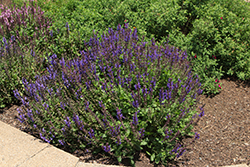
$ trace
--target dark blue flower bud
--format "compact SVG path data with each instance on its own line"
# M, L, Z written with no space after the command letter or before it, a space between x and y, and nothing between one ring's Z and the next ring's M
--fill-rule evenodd
M70 128L70 125L71 123L68 116L64 121L69 128Z
M61 145L65 145L65 144L64 140L58 140Z
M50 34L50 36L53 37L53 31L51 29Z

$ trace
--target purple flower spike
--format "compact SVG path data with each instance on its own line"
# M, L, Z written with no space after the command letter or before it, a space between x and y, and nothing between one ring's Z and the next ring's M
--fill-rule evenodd
M26 119L24 114L20 114L19 117L21 117L17 119L22 123L23 123L25 119Z
M139 132L140 134L140 138L141 140L144 136L145 131L143 127Z
M122 120L122 118L125 118L121 112L121 110L117 108L117 116L116 116L118 120Z
M46 112L47 111L49 107L49 106L46 102L45 104L44 102L43 107L45 107Z
M106 145L107 146L102 146L103 150L106 152L110 152L111 151L110 144L109 146L107 142Z
M203 91L204 90L200 89L196 92L200 95L201 95Z
M139 110L134 114L133 121L132 123L136 126L138 124L138 120L137 115L139 111Z
M67 21L65 26L68 30L69 32L69 29L70 31L69 26Z
M30 54L34 57L35 55L35 53L32 49Z
M204 116L204 112L203 107L204 109L205 104L201 107L199 107L202 112L199 114L199 118L200 117Z
M121 145L121 139L120 138L116 141L117 145Z
M95 136L94 130L92 129L88 132L91 139L92 138Z
M80 123L80 119L78 115L74 114L73 119L73 120L79 127Z
M66 105L64 103L60 102L60 105L63 110L66 108L64 108Z
M11 39L13 41L15 41L15 38L12 34Z
M136 101L132 101L134 102L132 103L135 108L138 108L139 106L138 100L134 100Z
M64 140L58 140L61 145L64 145L65 144Z
M195 134L195 139L199 139L200 138L200 134L196 133Z
M99 105L102 109L103 103L102 105L102 101L98 101L99 103Z
M68 116L64 121L69 128L70 128L70 125L71 123Z
M5 37L3 37L3 41L6 45L7 43L7 41Z
M201 107L200 109L203 111L199 114L199 118L200 117L204 116L204 111Z
M45 136L44 138L43 136L40 132L40 138L44 140L46 140Z
M184 148L183 147L177 155L177 159L178 158L182 155L183 155L183 153L187 150Z
M125 23L125 29L127 29L129 25L129 23Z
M181 146L180 144L176 144L178 145L171 151L177 153L178 149L179 150ZM176 147L177 147L177 148L176 149Z
M14 95L18 100L20 98L20 94L19 94L18 90L13 90L14 94Z
M142 91L144 98L146 96L148 92L147 93L147 89L145 85L144 84Z

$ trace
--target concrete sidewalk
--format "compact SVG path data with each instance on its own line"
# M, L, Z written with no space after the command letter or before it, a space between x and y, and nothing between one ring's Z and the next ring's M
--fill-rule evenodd
M36 138L13 127L0 121L0 167L113 167L118 167L118 166L87 163L80 162L78 158L51 145L47 143L45 143L41 140ZM240 164L242 165L226 166L224 167L249 167L245 164Z
M84 163L80 162L78 158L51 145L49 143L45 143L41 140L34 137L11 126L0 121L0 167L112 167L112 165L105 165L88 163Z

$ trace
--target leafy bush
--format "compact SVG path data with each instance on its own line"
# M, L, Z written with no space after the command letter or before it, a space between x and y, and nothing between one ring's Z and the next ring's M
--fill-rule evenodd
M201 78L201 82L204 85L203 90L208 94L212 93L214 94L218 93L221 87L215 80L226 74L229 75L234 75L240 79L244 80L250 77L249 50L249 37L250 29L248 25L250 20L249 8L249 4L241 0L223 0L219 1L215 0L203 1L193 0L189 0L178 3L182 6L182 10L186 10L187 21L186 25L182 28L181 32L171 33L169 35L169 43L173 44L183 50L187 50L188 57L193 65L194 74L198 74ZM164 42L167 38L166 36L163 40Z
M218 59L218 65L224 67L221 69L227 73L225 74L231 75L235 74L240 79L244 80L250 77L250 71L249 42L250 28L248 25L250 22L250 18L247 14L240 16L235 12L235 13L221 4L212 4L206 6L203 11L202 19L197 20L193 23L194 29L190 35L192 38L192 43L195 39L197 44L203 46L203 48L193 48L194 52L200 55L208 54L211 60L213 55ZM234 4L237 6L243 6L243 2L239 1L236 5L232 0L230 6ZM231 2L227 1L229 3ZM206 11L206 13L203 12Z
M124 30L119 24L116 31L109 29L107 35L103 34L101 39L97 39L97 34L86 43L90 49L81 51L81 57L72 60L58 59L56 55L52 55L49 60L51 64L46 75L39 76L35 83L29 82L24 78L23 82L27 96L22 96L15 90L15 97L22 101L29 110L25 111L19 109L19 121L28 123L33 130L39 132L42 139L57 146L74 149L92 150L94 154L103 151L117 158L120 163L123 158L130 158L134 167L133 157L137 151L146 150L147 154L151 156L151 161L166 164L168 160L182 155L185 150L185 145L180 145L180 137L186 135L193 135L192 125L204 115L203 107L200 107L201 113L197 114L195 102L199 101L198 97L202 92L198 76L192 77L192 72L185 52L168 45L157 47L153 38L151 43L140 42L137 33L137 29L131 30L126 23ZM196 133L193 141L200 136Z

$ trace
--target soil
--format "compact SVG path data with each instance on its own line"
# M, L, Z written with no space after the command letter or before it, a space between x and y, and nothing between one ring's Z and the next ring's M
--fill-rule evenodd
M221 78L222 88L220 93L211 97L204 95L200 95L200 103L196 106L202 106L199 104L206 104L204 108L205 114L194 128L193 131L200 134L200 139L196 140L196 142L188 146L186 151L180 158L170 162L168 166L176 166L183 167L188 166L192 167L203 166L209 167L216 166L220 166L240 164L245 164L250 165L250 89L250 80L243 81L237 80L235 77L228 76ZM39 138L39 135L31 132L28 127L17 120L18 113L16 109L22 105L20 104L14 104L0 110L0 121L4 122L22 131ZM129 162L125 159L120 165L114 158L106 158L101 155L94 156L90 153L86 154L79 150L73 153L64 149L64 151L68 152L79 158L82 161L88 163L95 163L111 165L129 166ZM151 162L148 156L145 153L141 152L135 156L136 162L135 160L136 167L152 167L156 166L160 167L164 165L157 165ZM183 140L183 143L188 143L193 139L186 136Z

